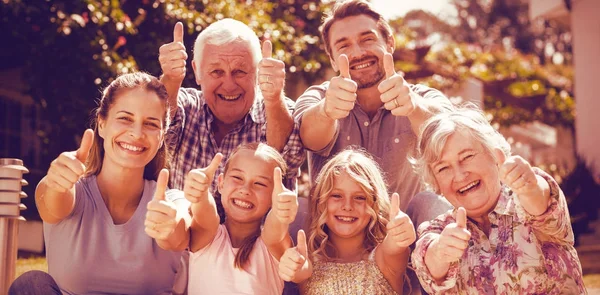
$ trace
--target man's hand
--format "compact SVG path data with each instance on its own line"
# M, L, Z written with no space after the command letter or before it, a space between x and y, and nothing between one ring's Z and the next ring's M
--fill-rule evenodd
M183 42L183 24L179 22L174 26L173 38L173 42L161 46L159 50L159 60L162 71L165 77L174 81L182 82L186 74L186 61L188 57L185 46Z
M193 203L197 203L203 200L206 200L208 196L209 190L213 181L216 172L222 160L223 156L221 153L217 153L211 162L208 167L204 168L194 169L189 172L184 182L184 194L187 200Z
M394 116L409 116L416 108L415 94L411 91L403 77L397 73L394 68L394 61L392 56L389 52L384 55L384 66L386 74L386 79L379 84L378 89L381 94L380 98L386 109L391 111Z
M92 129L88 129L84 132L79 149L75 151L65 152L61 153L51 164L46 177L46 182L49 190L60 193L64 193L72 189L74 185L84 173L86 169L85 163L93 143L94 133Z
M277 219L283 224L288 225L292 223L295 219L298 209L298 202L296 193L293 192L285 188L282 182L282 170L277 166L274 170L274 175L273 179L274 183L274 186L272 194L272 207L271 209Z
M340 72L340 75L331 79L330 83L325 96L324 103L322 104L322 113L327 117L333 120L341 119L347 117L352 109L353 109L356 102L357 96L356 92L358 88L357 83L351 79L349 68L349 62L346 55L342 54L338 60L338 64Z
M177 214L177 210L174 203L165 199L165 195L168 181L169 173L167 169L162 169L158 177L154 197L147 205L147 212L145 222L145 232L151 237L157 240L167 240L171 234L175 230L177 223L176 218Z
M266 102L270 102L279 101L282 97L285 81L286 72L285 71L285 65L282 61L272 58L272 43L267 40L262 45L262 59L258 65L258 74L259 86Z

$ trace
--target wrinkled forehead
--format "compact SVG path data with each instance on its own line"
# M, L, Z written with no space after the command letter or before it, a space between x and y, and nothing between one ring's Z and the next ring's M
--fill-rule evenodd
M235 40L227 43L218 45L210 44L205 44L202 52L201 65L207 65L226 62L227 63L234 63L238 65L244 65L248 67L256 67L259 60L255 60L251 46L248 41L240 40Z

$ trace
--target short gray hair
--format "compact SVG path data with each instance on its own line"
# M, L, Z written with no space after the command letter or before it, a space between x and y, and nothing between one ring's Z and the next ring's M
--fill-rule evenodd
M486 118L483 112L474 106L458 107L455 111L439 113L435 115L423 123L420 136L417 143L417 158L410 159L416 173L421 176L423 181L427 188L439 194L439 188L435 179L434 172L430 164L434 163L440 160L442 151L446 144L447 140L450 136L458 131L465 131L470 135L472 139L482 144L486 152L496 159L494 149L499 149L508 157L511 153L511 148L509 144L503 136L493 128Z
M198 36L194 44L194 61L196 64L196 69L200 70L200 63L205 45L207 44L219 46L231 43L235 41L244 41L249 44L253 61L253 65L256 67L259 61L262 59L261 46L259 39L254 31L245 24L239 21L230 18L226 18L213 23L204 29Z

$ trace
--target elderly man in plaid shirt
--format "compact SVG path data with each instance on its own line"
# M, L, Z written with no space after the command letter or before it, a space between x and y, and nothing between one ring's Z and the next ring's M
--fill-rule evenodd
M271 58L272 47L270 41L263 42L262 50L257 35L246 25L236 20L224 19L214 23L202 31L195 40L192 66L196 81L202 90L194 88L180 88L186 72L186 49L183 43L183 24L177 23L174 29L174 41L160 47L159 59L163 74L161 80L165 85L169 94L172 123L167 134L166 141L172 153L170 187L183 191L184 179L191 169L207 167L218 152L225 156L215 175L223 173L225 161L235 148L244 143L260 141L265 142L281 152L289 167L285 182L289 189L295 190L298 173L305 156L299 137L299 129L292 117L294 102L284 96L285 66L282 61ZM223 221L224 213L217 194L217 208ZM211 190L216 193L217 177L214 177Z

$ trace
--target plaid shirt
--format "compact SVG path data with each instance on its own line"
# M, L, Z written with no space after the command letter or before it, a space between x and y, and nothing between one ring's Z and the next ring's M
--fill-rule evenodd
M223 139L220 146L218 146L211 130L214 115L205 102L202 92L193 88L180 88L177 103L177 110L166 135L166 142L172 154L170 174L170 187L176 189L183 190L185 177L191 169L203 168L209 165L214 156L219 152L223 154L224 158L215 175L222 173L225 165L225 161L239 145L252 142L266 142L266 112L263 100L257 96L247 115ZM284 183L287 188L296 191L296 179L299 175L299 169L305 158L304 150L299 135L299 126L296 122L282 153L284 159L289 167ZM289 112L293 114L294 102L286 97L285 102ZM217 185L217 177L215 177L211 187L211 192L218 198L216 193ZM218 208L219 214L223 216L222 208ZM216 204L220 204L219 199Z

